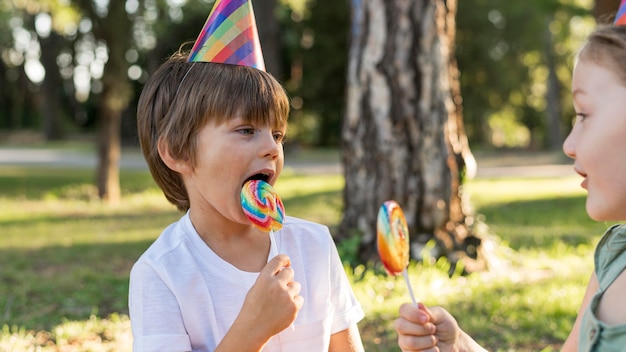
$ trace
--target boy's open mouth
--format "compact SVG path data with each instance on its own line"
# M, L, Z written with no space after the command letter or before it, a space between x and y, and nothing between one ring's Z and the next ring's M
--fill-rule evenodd
M261 180L267 182L269 182L270 176L269 174L261 173L257 173L248 178L244 181L244 184L249 181L252 180Z

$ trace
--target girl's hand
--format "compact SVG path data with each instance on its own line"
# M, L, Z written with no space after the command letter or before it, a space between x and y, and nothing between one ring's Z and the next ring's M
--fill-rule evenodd
M416 306L411 304L405 303L400 308L399 312L400 316L395 322L395 327L398 334L398 343L403 352L414 351L485 351L482 347L477 344L471 337L461 330L453 316L447 311L440 307L432 307L428 308L421 303Z

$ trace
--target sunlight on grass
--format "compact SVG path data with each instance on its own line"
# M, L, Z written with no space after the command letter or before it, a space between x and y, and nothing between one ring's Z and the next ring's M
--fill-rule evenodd
M130 330L130 321L127 316L113 314L107 319L100 319L94 316L85 321L68 321L57 326L50 332L41 331L34 334L23 329L11 328L5 325L0 335L0 351L31 351L52 352L63 351L118 352L130 352L132 348L132 336Z
M471 199L474 206L479 207L490 205L496 205L515 201L515 202L527 200L553 199L561 197L574 196L582 196L586 195L585 190L580 187L581 177L575 176L570 177L534 179L508 179L504 180L496 179L483 179L471 180L464 186L467 192L471 195Z
M344 182L343 177L336 175L315 176L291 175L287 174L282 176L280 180L276 185L276 190L283 200L286 214L302 218L331 226L339 223L343 204L340 195Z

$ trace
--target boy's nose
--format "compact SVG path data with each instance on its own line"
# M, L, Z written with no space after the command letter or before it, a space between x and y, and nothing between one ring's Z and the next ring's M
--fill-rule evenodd
M282 146L281 143L277 142L271 130L269 133L263 133L262 143L262 147L260 149L261 155L264 157L278 158L279 153Z

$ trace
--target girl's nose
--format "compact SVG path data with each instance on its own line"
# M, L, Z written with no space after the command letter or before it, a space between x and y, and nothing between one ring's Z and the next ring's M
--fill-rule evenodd
M565 154L569 157L573 159L575 159L575 134L577 129L575 125L563 143L563 150Z

